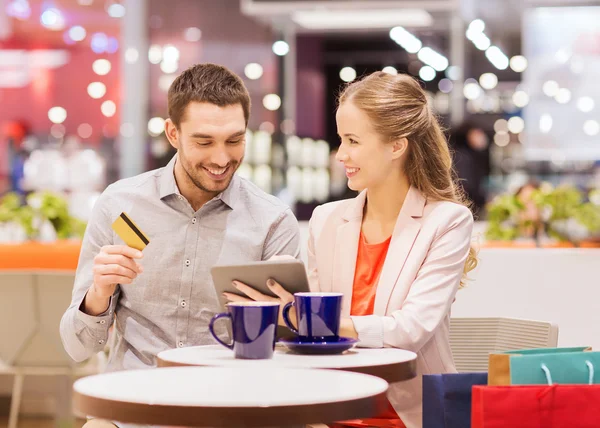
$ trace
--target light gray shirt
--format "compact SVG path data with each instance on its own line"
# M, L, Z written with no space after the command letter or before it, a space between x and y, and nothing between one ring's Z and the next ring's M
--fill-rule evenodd
M299 225L291 210L275 197L267 194L245 179L235 176L226 190L196 211L180 193L174 178L175 156L166 167L116 182L108 187L96 202L83 239L71 303L61 320L60 331L65 349L74 360L82 361L103 350L109 335L109 327L115 322L115 330L107 370L144 368L155 365L156 353L172 348L216 343L208 331L209 321L220 308L210 273L211 266L266 260L275 255L289 255L299 258L300 250ZM144 269L131 284L117 286L108 310L99 316L90 316L80 310L81 303L93 281L93 261L103 245L124 244L110 226L121 212L126 212L151 241L143 251L144 256L140 261ZM220 334L225 333L222 322Z

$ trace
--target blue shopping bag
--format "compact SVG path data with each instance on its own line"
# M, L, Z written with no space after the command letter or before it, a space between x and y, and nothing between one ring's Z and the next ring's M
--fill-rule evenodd
M487 373L474 372L476 373L457 373L445 374L423 375L423 428L469 428L471 424L471 391L473 385L487 385Z

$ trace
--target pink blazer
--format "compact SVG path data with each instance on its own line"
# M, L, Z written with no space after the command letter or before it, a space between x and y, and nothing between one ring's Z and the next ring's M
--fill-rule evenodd
M417 189L411 187L399 214L377 288L373 315L351 317L360 340L358 346L372 348L395 347L416 352L418 376L413 380L392 385L388 394L391 403L409 428L421 426L422 408L421 374L456 372L449 343L449 321L451 304L458 289L471 241L473 218L469 208L450 202L429 202ZM326 204L316 208L309 223L308 264L309 281L312 291L335 291L344 293L342 317L350 316L353 283L363 211L367 191L363 191L356 198Z

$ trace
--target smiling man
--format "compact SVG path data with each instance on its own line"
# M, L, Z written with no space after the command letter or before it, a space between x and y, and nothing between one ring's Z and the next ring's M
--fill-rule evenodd
M212 64L199 64L185 71L173 82L168 95L169 118L165 126L166 136L178 152L166 167L117 182L108 187L96 203L83 241L71 304L61 320L61 334L65 348L74 360L81 361L104 349L110 328L114 321L116 331L107 370L136 369L155 365L156 353L171 348L215 343L208 332L208 323L219 307L209 270L215 264L232 264L264 260L276 255L299 257L299 227L293 213L281 201L234 174L244 158L246 129L250 110L249 94L240 78L224 67ZM111 225L124 211L150 241L142 252L128 246L113 232Z

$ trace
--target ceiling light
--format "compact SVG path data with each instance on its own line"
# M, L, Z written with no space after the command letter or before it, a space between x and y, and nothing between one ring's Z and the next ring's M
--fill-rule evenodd
M345 67L340 70L340 71L339 75L341 80L345 82L351 82L356 79L357 74L355 69L351 67Z
M419 74L420 78L425 81L431 81L435 78L436 74L436 71L431 67L427 65L425 65L420 69Z
M582 96L584 97L580 97L577 101L577 108L581 111L585 113L589 112L593 110L595 105L594 99L588 96Z
M387 66L383 68L382 71L388 74L395 75L399 74L398 73L397 69L395 67L391 66Z
M400 26L396 26L391 29L389 34L391 39L393 40L410 53L416 53L420 50L422 46L422 42L415 36Z
M498 83L498 79L496 75L493 73L485 73L480 76L479 82L482 88L489 90L490 90L496 87Z
M563 104L564 104L568 103L571 99L571 92L569 89L565 88L560 88L557 93L555 97L555 99L558 103Z
M598 135L599 132L600 134L600 124L595 120L586 120L584 124L583 129L585 134L589 136L593 136Z
M451 92L453 88L453 81L447 78L442 78L438 84L438 86L439 90L444 93L449 93Z
M548 114L544 114L540 117L539 126L540 132L544 133L548 133L552 129L553 121L552 117Z
M422 9L398 9L387 9L333 10L309 10L293 12L291 18L296 24L307 29L318 30L349 29L364 29L387 28L399 25L409 25L412 27L430 27L433 23L433 18L428 12Z
M512 116L508 121L508 129L511 133L516 134L517 134L523 131L525 126L524 120L521 117L517 116Z
M109 60L105 59L97 59L92 65L93 70L96 74L101 75L105 75L109 73L111 69L111 63Z
M272 49L275 54L279 56L284 56L288 54L290 49L288 43L284 41L280 40L278 41L277 41L273 44Z
M70 38L74 41L78 42L84 40L86 36L86 31L83 27L79 26L74 26L69 29L68 33Z
M432 49L428 47L424 47L419 51L417 55L420 60L433 68L438 71L444 71L449 65L448 59L444 56L440 54Z
M495 132L498 133L504 133L508 132L508 122L504 119L499 119L497 120L496 120L493 127Z
M485 52L485 54L488 59L497 69L504 70L509 67L509 60L507 56L496 46L490 46Z
M517 91L512 95L513 102L517 107L521 108L526 106L529 102L529 98L528 94L524 91Z
M149 120L148 125L148 132L153 136L157 136L161 134L164 130L165 121L163 118L159 117L154 117Z
M256 63L250 63L245 66L244 72L247 78L252 80L256 80L260 78L263 74L263 68L260 64Z
M526 69L528 64L527 60L524 56L520 55L515 55L517 56L513 56L510 60L510 67L513 71L518 72L522 72Z
M463 94L466 98L470 100L474 100L478 98L482 95L482 90L480 86L476 83L469 82L471 83L465 83L463 90Z
M201 39L202 33L200 29L196 27L188 27L184 32L184 39L189 42L197 42Z
M263 105L267 110L274 111L280 108L281 104L281 98L276 94L267 94L263 99Z
M41 14L40 19L41 24L45 27L51 30L59 31L65 28L65 20L64 16L61 11L55 8L48 8Z
M101 98L105 95L106 91L106 87L103 83L99 82L94 82L89 84L87 89L89 96L95 99L97 99Z
M58 124L63 123L66 119L67 115L67 111L63 108L58 106L56 106L49 109L48 113L48 117L50 121L56 124Z

